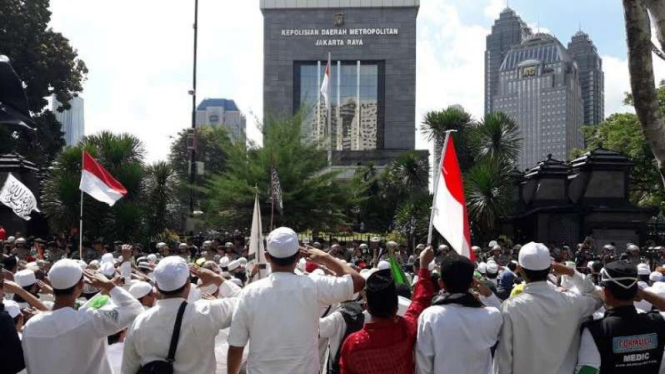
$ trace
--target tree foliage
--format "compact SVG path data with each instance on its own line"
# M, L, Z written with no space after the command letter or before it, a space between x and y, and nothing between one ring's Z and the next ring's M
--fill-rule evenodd
M12 137L12 132L4 130L0 132L0 150L4 152L16 150L41 166L45 166L52 161L64 144L63 135L59 124L50 110L44 110L48 103L46 98L54 94L63 105L63 109L69 109L69 103L73 94L82 91L82 84L88 71L86 65L78 56L77 52L63 35L49 27L51 16L49 9L49 0L4 0L0 6L0 53L9 57L16 72L24 83L30 109L34 116L37 127L36 134L24 134L17 138Z
M271 208L269 203L270 175L271 167L275 167L279 175L284 209L282 216L275 211L275 226L288 226L298 230L310 229L317 230L334 230L348 224L344 210L357 204L354 200L354 194L349 183L335 179L337 172L327 170L328 165L326 152L305 140L302 128L302 117L298 115L288 120L270 120L264 128L264 147L248 149L242 145L234 145L229 148L227 166L223 171L212 176L205 186L205 206L202 207L207 221L219 228L248 228L251 222L255 193L259 193L264 227L269 229Z

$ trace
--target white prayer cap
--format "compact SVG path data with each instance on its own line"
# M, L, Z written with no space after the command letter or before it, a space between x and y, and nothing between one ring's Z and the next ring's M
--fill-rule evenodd
M490 240L488 247L493 248L493 247L498 245L497 241L496 240L492 240L491 242Z
M137 299L139 299L147 295L152 291L152 287L149 283L142 281L138 281L133 283L132 283L129 289L129 293Z
M186 261L181 256L168 256L159 262L155 269L154 273L157 289L168 292L177 290L183 287L189 281L190 271Z
M20 286L24 288L32 285L36 283L36 279L34 271L27 269L19 271L14 275L14 281Z
M226 242L225 245L226 248L230 248L234 247L234 244L230 242Z
M373 237L369 240L371 241L369 242L376 243L380 242L380 239L377 237Z
M473 252L480 252L481 250L481 248L477 246L472 246L471 248Z
M104 262L101 266L100 270L103 275L107 277L112 277L115 273L115 268L113 264L114 263Z
M389 241L386 245L390 248L394 248L399 246L398 243L397 243L393 241Z
M639 275L650 275L651 272L648 264L642 263L641 263L637 265L638 276Z
M157 256L154 254L149 254L147 257L148 262L151 264L155 264L157 261Z
M212 245L212 241L208 240L204 241L202 245L204 246L208 246Z
M390 264L388 261L382 260L378 262L377 268L380 270L390 269Z
M231 282L242 288L243 286L242 281L239 279L234 277L229 281Z
M298 247L299 245L297 235L292 229L285 227L281 227L274 230L268 235L267 242L267 250L270 255L276 258L287 258L295 255L298 251Z
M48 274L48 279L50 280L51 284L54 289L63 290L73 287L80 281L83 275L83 269L81 264L75 260L67 259L63 259L58 261L53 265Z
M232 271L240 267L240 262L238 260L234 260L229 263L228 266L227 265L229 271Z
M243 257L240 257L237 261L239 262L240 266L244 266L243 267L247 265L247 259Z
M185 243L180 243L178 247L181 249L187 248L187 244Z
M156 248L160 248L168 246L165 244L167 243L162 242L160 242L156 244Z
M592 269L595 262L593 261L589 261L587 265L587 267L588 269Z
M15 240L16 244L24 244L26 243L26 239L22 237L20 237Z
M34 261L26 264L26 269L31 271L36 272L40 270L40 268L37 263L37 262Z
M494 274L498 273L498 265L497 263L492 261L493 262L488 262L486 265L486 272L489 274Z
M427 247L423 244L418 244L416 247L416 249L424 250Z
M519 264L522 268L533 271L546 270L551 266L551 259L549 249L544 245L540 243L530 242L522 247L519 253Z
M661 272L653 271L649 276L649 280L653 282L659 282L663 280L663 275Z
M12 300L4 300L4 303L3 301L5 311L9 314L11 318L15 318L21 313L19 304L18 303Z
M368 247L368 245L364 243L363 243L359 245L359 248L363 249L367 249Z
M482 274L486 274L487 270L487 264L484 262L482 262L478 264L478 266L477 270Z
M222 267L228 267L230 261L228 257L224 256L219 261L219 265Z
M10 236L7 238L7 242L12 243L15 241L15 237L14 236Z
M137 266L139 269L143 269L146 270L151 271L152 269L149 262L143 261L140 262L139 261Z
M112 253L106 253L102 256L101 261L102 264L106 263L110 263L112 264L116 261L115 260Z

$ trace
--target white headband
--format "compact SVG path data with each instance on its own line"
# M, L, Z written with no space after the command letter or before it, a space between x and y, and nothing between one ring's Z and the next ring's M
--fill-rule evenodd
M614 278L609 275L605 269L604 267L600 272L601 276L601 281L604 282L612 282L616 284L625 289L629 289L639 282L637 277L618 277ZM619 281L633 281L628 285L624 284Z

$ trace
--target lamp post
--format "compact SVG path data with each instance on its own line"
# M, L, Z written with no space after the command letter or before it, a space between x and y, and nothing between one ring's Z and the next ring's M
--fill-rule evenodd
M192 97L191 131L191 135L195 140L196 134L196 100L197 78L197 53L198 31L198 0L195 0L195 6L194 23L193 27L194 31L193 62L193 84L190 93ZM196 157L196 141L194 140L190 149L190 174L189 178L190 188L189 211L192 218L194 215L194 191L193 187L195 182L196 165L195 161Z

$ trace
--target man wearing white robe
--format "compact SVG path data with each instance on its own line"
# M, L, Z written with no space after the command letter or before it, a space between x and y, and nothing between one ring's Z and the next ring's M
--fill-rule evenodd
M114 334L128 326L142 310L141 304L127 292L100 274L96 274L89 271L84 272L75 260L63 259L54 264L48 276L54 290L55 300L53 311L40 313L29 320L24 330L22 343L28 372L32 374L76 374L85 373L108 374L113 373L106 355L107 336ZM108 292L115 306L111 309L101 310L90 308L79 311L74 309L76 299L80 296L84 283L84 279L94 287Z

